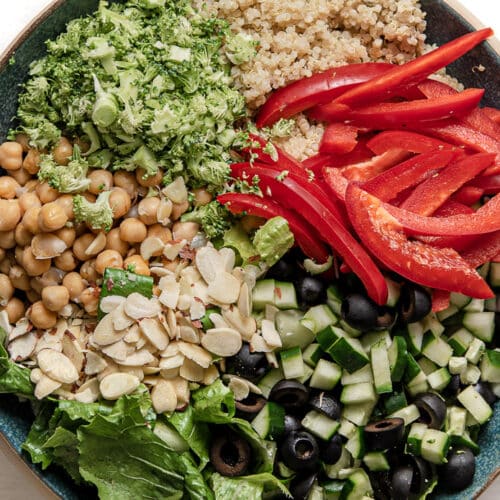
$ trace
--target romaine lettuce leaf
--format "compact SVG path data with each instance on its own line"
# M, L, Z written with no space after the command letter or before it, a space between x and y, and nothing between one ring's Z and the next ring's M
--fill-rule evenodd
M256 474L249 476L236 477L234 478L225 477L217 473L213 473L210 478L210 485L214 492L216 500L245 500L262 498L264 492L278 490L288 496L288 491L285 487L276 477L269 473Z
M26 396L32 396L33 392L33 386L30 380L30 370L22 367L16 364L10 360L9 355L5 347L5 343L7 336L6 332L0 327L0 393L13 393Z

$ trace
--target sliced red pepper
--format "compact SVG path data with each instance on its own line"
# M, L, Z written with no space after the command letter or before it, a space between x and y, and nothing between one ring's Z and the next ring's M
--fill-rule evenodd
M396 147L412 153L425 153L440 149L451 149L456 148L456 146L425 135L414 132L395 130L384 131L376 135L368 141L367 145L374 153L378 155L383 153L389 149Z
M346 193L346 204L349 216L356 231L363 242L374 254L380 260L388 267L402 276L416 283L434 288L463 293L469 296L479 298L489 298L495 295L477 272L467 264L457 252L451 249L436 248L421 242L408 240L401 225L388 212L384 203L352 183L348 187Z
M365 181L372 178L408 157L408 152L395 148L389 150L382 154L371 158L363 162L354 164L347 165L341 168L342 173L348 180L357 181Z
M485 108L481 108L486 115L493 121L498 124L500 124L500 110L490 107L483 107Z
M378 304L385 304L387 297L387 285L380 271L366 251L354 238L350 232L328 207L316 198L313 193L290 176L286 177L281 181L276 179L274 170L255 166L251 171L245 171L240 168L233 170L233 177L244 178L248 176L258 175L260 188L265 195L272 196L276 202L301 214L307 214L308 218L320 229L320 233L326 243L344 259L349 266L358 276L364 284L370 297Z
M475 177L495 160L495 154L479 153L462 159L447 166L439 172L418 185L404 202L400 206L400 208L422 215L432 215L436 209L464 184Z
M244 211L250 214L269 219L278 216L285 218L288 222L290 229L294 236L298 245L307 256L319 263L325 263L329 256L327 249L322 243L317 231L292 210L288 210L279 205L272 200L266 197L262 198L256 195L250 194L230 193L217 196L217 200L222 204L226 205L230 212L237 214Z
M344 154L353 151L357 144L358 131L358 127L342 123L332 123L326 127L319 146L319 152L329 154Z
M412 101L394 102L387 102L345 111L330 111L327 105L315 108L309 113L310 117L316 120L331 121L345 120L354 125L376 128L401 127L421 122L446 119L468 113L477 107L484 94L484 89L468 89L456 94L432 99L421 99Z
M454 215L465 214L470 214L475 212L471 207L452 199L448 199L438 208L435 211L433 215L437 217L446 217Z
M481 30L466 34L443 45L432 51L402 65L393 67L390 71L348 90L338 97L329 105L331 110L361 107L371 103L383 101L398 93L398 89L404 89L423 81L428 76L457 59L483 41L493 35L493 31L490 27Z
M452 195L451 199L458 202L468 206L474 205L476 203L481 199L484 193L483 189L478 187L466 185L467 186L463 186Z
M487 262L494 260L500 254L500 230L489 234L482 235L472 241L469 247L461 252L462 257L473 267L476 268Z
M390 201L399 193L410 187L415 185L444 167L457 155L456 151L444 149L446 150L437 150L415 156L381 173L363 184L364 189L383 201Z
M327 185L338 199L345 202L345 193L347 189L349 182L346 178L342 173L340 169L328 167L323 168L323 177Z
M315 74L310 77L301 79L273 92L259 111L255 122L258 128L270 126L282 118L289 118L294 115L317 105L329 102L336 97L354 86L385 73L394 66L388 63L359 63L333 68L323 72Z
M472 180L467 184L467 187L474 187L482 189L482 194L497 194L500 190L500 174L496 175L486 176L479 176Z
M444 310L448 308L450 304L450 292L445 290L433 289L432 292L432 311L436 313Z

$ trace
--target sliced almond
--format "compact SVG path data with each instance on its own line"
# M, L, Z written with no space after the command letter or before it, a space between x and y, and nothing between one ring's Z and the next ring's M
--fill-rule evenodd
M121 372L117 372L109 375L102 379L99 386L100 391L104 399L111 400L116 400L124 395L130 394L140 385L140 380L133 375Z
M219 356L227 357L235 355L241 348L242 344L242 339L239 332L230 328L214 328L207 331L205 335L202 336L201 341L202 346L210 352Z
M203 348L197 345L191 343L183 342L178 342L178 348L180 353L200 366L204 368L208 368L212 363L213 359L212 355Z
M34 353L36 354L44 349L52 349L62 353L63 346L62 348L62 341L56 337L51 335L47 335L46 332L38 341L35 348Z
M79 377L79 373L68 357L61 353L51 349L42 349L37 355L37 361L40 368L44 373L44 374L57 381L66 384L70 384L77 381Z
M142 370L145 376L150 375L156 374L160 372L160 370L159 366L146 366L142 368Z
M142 368L141 367L121 366L120 365L119 370L119 371L131 374L135 376L141 381L143 381L144 377L144 372Z
M153 256L157 256L161 255L165 244L163 242L160 238L154 237L148 237L141 243L140 248L140 255L144 260L149 261Z
M231 307L221 312L224 319L229 325L237 330L241 335L243 339L249 341L254 333L256 332L257 328L256 320L250 316L243 316L240 311L237 307Z
M99 232L92 242L90 244L85 251L85 254L89 256L94 256L100 253L106 246L107 241L106 236L104 232Z
M90 351L85 354L86 360L85 368L84 370L85 374L90 375L94 375L99 373L103 371L108 365L105 359L94 352Z
M136 321L125 313L125 301L122 301L110 314L113 327L116 331L121 332L133 326Z
M202 383L205 385L209 385L213 383L219 377L219 373L217 367L213 364L206 369L205 368L204 377Z
M176 339L177 335L177 319L175 315L175 313L172 309L168 309L166 317L168 329L167 330L169 334L169 336L171 340Z
M161 357L170 357L175 355L179 353L179 342L175 341L174 341L169 343L169 344L160 354Z
M270 347L275 348L280 348L282 345L282 341L280 335L276 329L274 321L263 319L261 323L262 337Z
M180 367L176 367L178 368L165 369L161 369L160 372L161 377L165 379L171 379L175 378L179 376Z
M279 310L276 306L270 304L266 304L265 306L264 313L265 319L272 321L275 321L276 314L280 311Z
M241 282L232 275L226 272L218 272L213 280L208 284L208 295L216 301L223 304L231 304L237 301L240 291Z
M235 253L233 249L228 247L224 247L219 250L219 254L222 258L223 262L223 269L230 274L234 267L235 263Z
M30 357L34 353L38 338L35 331L32 331L22 336L17 338L8 344L8 349L10 357L14 362L18 362L23 361Z
M146 385L152 387L154 387L161 379L162 381L161 377L157 376L145 376L142 382Z
M106 358L105 360L107 364L106 368L97 374L97 378L99 382L109 375L113 373L119 372L119 366L110 358Z
M180 338L185 342L189 342L195 344L199 344L200 342L200 337L197 330L193 327L185 325L179 327L180 329Z
M179 368L184 362L184 355L180 354L175 355L167 358L163 358L160 360L159 365L160 369L167 369Z
M176 377L178 378L171 379L171 383L173 384L174 390L177 396L177 408L181 408L189 403L190 395L189 386L188 381L180 377Z
M175 387L169 380L159 380L154 386L151 392L151 398L154 409L158 414L175 411L178 403Z
M121 361L117 361L119 364L129 366L139 366L141 367L148 364L154 362L155 358L147 349L141 348L143 349L138 350L125 358L125 359Z
M211 283L215 278L217 274L224 267L224 262L218 251L214 247L207 246L199 249L196 253L195 260L196 266L202 277L207 283Z
M180 293L180 284L176 281L174 276L167 276L162 278L161 278L158 285L161 291L161 293L159 297L159 301L165 306L172 309L175 309L177 305Z
M228 324L224 319L221 314L217 313L212 313L208 316L210 320L214 326L214 328L229 328Z
M11 326L7 312L4 308L3 310L0 311L0 328L1 328L5 331L8 336L12 330L12 326Z
M8 337L8 341L11 342L17 338L26 334L33 328L31 324L27 318L23 318L17 322L10 332Z
M39 382L43 375L44 376L42 371L38 368L33 368L30 373L30 381L35 384Z
M158 207L157 212L157 219L160 224L167 226L171 222L170 217L172 212L173 204L169 199L162 198Z
M135 344L140 340L141 336L141 332L138 324L133 324L128 330L126 335L123 338L124 341L130 344Z
M124 307L125 312L128 316L137 320L144 318L157 316L161 311L161 307L156 298L149 299L138 293L134 292L128 296L125 302Z
M100 299L100 308L102 312L106 314L111 313L121 304L126 301L126 297L115 295L109 295Z
M200 280L200 281L195 282L192 288L192 296L198 301L204 304L208 304L210 301L209 302L208 291L208 287L204 280Z
M180 368L179 373L181 377L191 382L201 382L204 377L204 369L186 357L183 364Z
M190 308L192 300L192 299L191 295L185 294L181 294L178 301L177 305L177 309L181 311L186 311Z
M87 381L76 391L75 396L75 400L84 403L92 403L96 401L99 397L100 392L99 389L99 382L96 378L92 378Z
M61 342L62 344L62 351L64 355L68 357L75 367L78 372L81 372L85 358L79 343L75 340L69 335L64 335Z
M249 287L247 283L243 282L240 289L240 293L238 299L237 305L240 312L244 317L250 317L252 313L252 295L250 291Z
M164 328L158 319L152 318L145 318L139 321L139 327L144 336L154 345L157 350L163 351L167 346L169 342L169 338Z
M273 351L273 348L267 344L267 343L261 335L255 334L252 337L251 341L250 339L250 347L252 352L262 352L267 353Z
M206 308L203 302L198 298L193 296L193 300L191 302L189 309L189 315L191 319L192 320L196 320L200 319L204 316L206 312Z
M179 176L172 182L165 187L162 191L163 194L174 203L182 203L188 199L188 193L183 177Z
M266 352L265 354L268 364L273 368L277 368L279 367L279 363L275 352Z
M31 242L31 250L36 259L48 259L60 256L68 247L64 241L53 234L49 233L41 233L34 236Z
M57 381L52 379L46 375L42 374L35 386L34 393L35 397L40 400L48 396L61 387L61 383Z
M236 401L241 401L248 397L250 390L248 384L242 379L238 377L233 377L235 378L231 378L228 387L233 393Z
M129 345L123 340L119 340L119 341L109 345L103 346L101 350L103 354L111 358L117 362L122 362L136 350Z
M125 330L115 330L113 318L114 313L110 313L102 318L97 325L94 331L92 336L95 343L100 346L104 346L112 344L122 339L126 335L127 331ZM118 310L121 306L116 309Z
M172 261L176 259L183 248L187 245L187 241L184 239L180 241L173 241L166 244L165 245L163 250L163 254L167 259Z

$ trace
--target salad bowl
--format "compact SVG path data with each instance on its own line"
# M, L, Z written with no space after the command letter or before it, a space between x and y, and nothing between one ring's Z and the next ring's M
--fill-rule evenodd
M56 0L27 27L0 58L0 140L4 141L16 111L18 87L27 78L30 62L44 55L44 41L54 37L65 29L67 22L74 18L86 15L96 9L99 0ZM63 472L54 467L42 472L38 467L31 464L21 452L21 446L30 428L33 419L30 404L11 396L0 395L0 431L15 451L25 458L27 465L55 494L65 499L91 498L95 491L81 487L76 487ZM484 105L495 107L500 101L500 62L498 41L494 40L477 47L448 68L450 74L458 79L467 87L485 88ZM477 459L477 468L473 484L466 490L454 495L437 491L434 497L444 499L463 499L476 497L493 481L500 469L500 455L497 438L500 434L500 409L497 404L494 415L480 435L479 444L481 451ZM467 14L455 9L452 2L440 0L422 0L421 4L427 13L427 33L429 42L438 45L479 27L474 18L466 19Z

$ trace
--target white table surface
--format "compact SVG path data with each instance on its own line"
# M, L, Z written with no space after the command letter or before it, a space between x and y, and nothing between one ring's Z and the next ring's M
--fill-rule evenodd
M19 458L15 456L5 445L6 444L0 441L0 500L42 500L55 498L45 488L41 487L33 475L24 468ZM52 0L0 0L0 53L9 45L19 32L36 14L44 9ZM500 38L500 0L461 0L461 4L480 20L484 24L490 26L495 30L497 38ZM498 500L500 496L500 478L497 478L493 487L481 496L481 500Z

